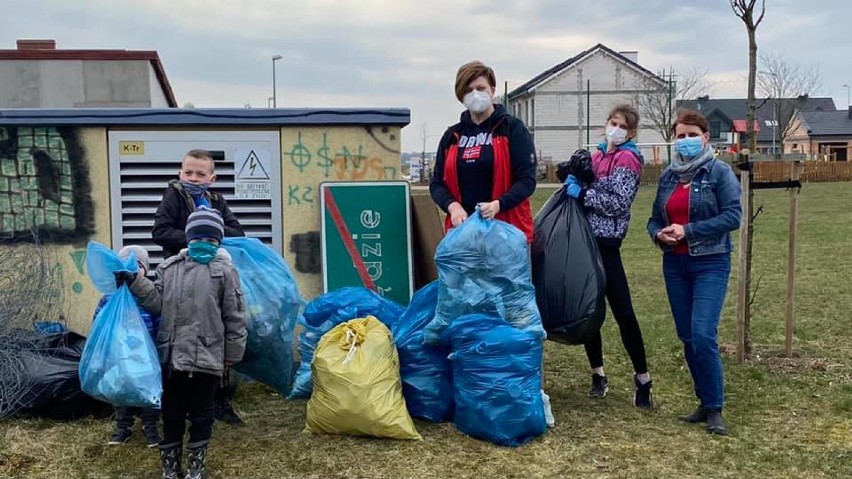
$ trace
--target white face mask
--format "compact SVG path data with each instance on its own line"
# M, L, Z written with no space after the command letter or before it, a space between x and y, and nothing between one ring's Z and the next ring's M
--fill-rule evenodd
M484 112L492 105L492 101L491 97L488 93L483 91L474 90L464 95L463 102L465 106L471 113L480 114Z
M621 128L610 125L606 127L606 135L608 139L615 145L619 145L627 141L627 132Z

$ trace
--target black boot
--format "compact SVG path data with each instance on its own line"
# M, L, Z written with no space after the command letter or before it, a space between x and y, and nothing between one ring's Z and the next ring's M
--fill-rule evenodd
M708 410L701 405L697 409L688 415L680 416L677 418L688 423L697 423L706 422L708 417Z
M204 476L204 465L206 457L207 445L189 449L188 458L188 468L185 479L202 479Z
M181 464L181 446L179 445L168 447L160 446L160 454L163 470L162 479L181 479L182 475Z
M728 430L721 415L721 411L717 410L713 410L708 412L707 421L707 430L712 434L724 436L728 436L729 434Z
M215 393L214 410L214 419L224 422L230 425L239 426L245 425L242 420L233 409L232 402L236 394L236 383L231 383L231 372L229 367L224 371L220 384Z
M230 402L226 401L216 401L214 408L214 418L218 420L234 426L243 426L244 423L234 410Z

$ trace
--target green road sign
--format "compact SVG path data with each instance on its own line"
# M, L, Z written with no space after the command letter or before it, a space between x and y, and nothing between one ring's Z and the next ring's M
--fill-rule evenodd
M320 184L322 268L324 293L348 286L364 286L374 290L383 296L406 307L410 301L414 288L411 243L410 184L403 181L382 181L378 182L325 182Z

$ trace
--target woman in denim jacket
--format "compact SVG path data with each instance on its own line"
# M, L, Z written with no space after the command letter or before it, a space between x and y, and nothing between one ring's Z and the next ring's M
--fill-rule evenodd
M724 399L722 364L717 342L717 328L726 294L731 265L732 242L730 233L739 228L741 217L740 190L738 179L729 165L715 158L713 148L709 143L708 125L705 117L694 111L680 111L673 128L677 152L670 166L662 174L647 229L651 237L663 250L663 271L669 301L679 339L683 342L685 357L700 405L694 412L680 418L689 423L707 422L708 432L727 436L727 429L721 415Z

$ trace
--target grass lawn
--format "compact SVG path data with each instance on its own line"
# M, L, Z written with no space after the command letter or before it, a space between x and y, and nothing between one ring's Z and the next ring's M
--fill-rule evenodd
M255 383L241 389L237 404L249 426L234 429L217 423L209 457L211 477L375 478L644 477L745 477L768 478L852 477L852 288L849 281L852 270L852 184L806 184L801 197L798 276L796 303L796 359L782 359L788 210L789 196L785 191L757 191L756 204L765 206L756 223L755 278L762 276L754 305L755 360L744 365L733 362L735 283L734 271L720 331L725 357L727 404L725 414L733 436L726 438L709 436L701 426L679 423L675 415L689 411L697 405L670 315L661 277L660 255L643 232L654 190L644 186L634 206L634 220L623 253L649 357L657 409L647 414L632 408L631 368L612 319L604 325L604 343L611 393L604 401L585 397L590 380L583 348L547 344L546 384L558 425L545 436L519 449L502 448L464 436L451 425L417 423L423 442L410 442L304 435L305 401L286 402ZM124 448L104 445L113 425L108 420L84 420L70 424L38 420L14 420L0 424L0 477L160 477L157 453L143 447L139 430ZM535 197L536 210L552 191L538 191Z

